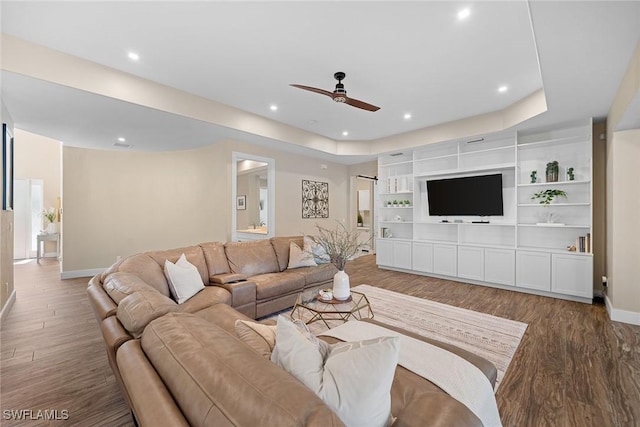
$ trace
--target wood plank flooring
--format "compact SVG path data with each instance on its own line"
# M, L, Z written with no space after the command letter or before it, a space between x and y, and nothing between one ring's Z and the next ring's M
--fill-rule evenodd
M496 396L504 426L588 426L617 427L640 426L640 327L610 321L602 304L589 305L378 269L373 256L365 256L347 264L352 285L364 283L456 306L528 323L529 327ZM79 425L84 426L132 426L133 422L109 367L101 335L86 296L87 278L60 281L58 262L45 259L40 266L33 262L16 266L16 303L2 326L0 345L1 410L30 409L34 411L48 409L69 410L69 421L13 421L0 418L1 426Z
M59 280L59 263L51 259L42 259L40 266L34 261L15 265L16 301L0 332L0 391L1 403L0 426L135 426L109 365L100 330L87 298L86 289L88 278ZM31 410L31 413L23 413L27 420L7 420L6 410ZM57 410L57 420L46 420L42 414L38 418L38 411ZM68 412L68 420L65 416L63 410Z

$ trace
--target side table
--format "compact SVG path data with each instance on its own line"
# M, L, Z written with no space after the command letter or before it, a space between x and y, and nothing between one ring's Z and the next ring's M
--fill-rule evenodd
M37 234L37 263L40 264L40 258L44 258L44 241L56 241L56 259L58 259L60 255L60 233L52 233L50 234Z

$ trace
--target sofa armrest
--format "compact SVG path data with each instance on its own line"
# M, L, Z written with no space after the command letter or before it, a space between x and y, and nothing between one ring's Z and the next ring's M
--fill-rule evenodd
M231 307L237 307L252 303L255 304L256 300L256 283L251 281L242 281L238 282L234 282L221 284L216 284L214 285L222 287L231 293Z
M224 273L222 274L213 275L209 277L210 283L217 285L244 281L247 281L247 276L237 273Z
M98 321L99 322L110 316L116 315L117 306L114 302L99 284L91 283L87 289L88 297L91 303L91 305Z

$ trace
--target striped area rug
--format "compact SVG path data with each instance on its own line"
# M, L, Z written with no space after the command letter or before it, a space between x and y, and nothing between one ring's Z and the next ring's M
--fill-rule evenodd
M370 301L376 320L411 331L420 335L457 346L480 356L492 362L497 368L497 380L496 391L515 353L527 327L527 324L411 296L367 285L359 285L351 289L365 294ZM321 322L316 322L310 325L311 331L316 334L323 332L327 327Z

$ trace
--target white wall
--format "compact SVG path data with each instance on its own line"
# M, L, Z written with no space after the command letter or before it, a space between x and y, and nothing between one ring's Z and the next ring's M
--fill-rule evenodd
M105 151L63 147L63 277L92 273L115 262L117 256L125 256L143 251L179 247L207 241L228 241L231 235L230 229L232 206L230 184L231 152L236 151L275 159L276 171L276 235L296 235L316 232L315 224L332 227L334 220L344 221L347 217L348 167L341 165L236 141L226 141L195 150L164 152ZM302 219L302 179L329 182L329 219Z

